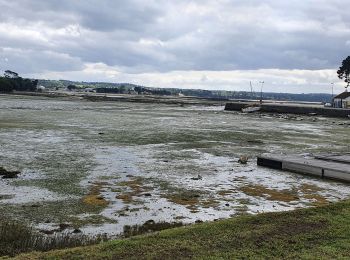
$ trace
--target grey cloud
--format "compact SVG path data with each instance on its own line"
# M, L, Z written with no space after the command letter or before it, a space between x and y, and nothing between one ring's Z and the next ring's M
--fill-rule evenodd
M0 62L1 68L13 70L18 72L22 74L35 73L38 71L46 72L44 71L67 71L82 70L84 67L82 62L78 58L70 57L69 55L61 53L56 53L48 51L44 51L28 50L8 48L0 48Z
M0 47L23 50L30 56L28 70L64 70L77 69L85 63L102 63L120 68L129 73L137 73L147 71L195 70L237 70L270 68L289 69L321 69L336 68L344 57L349 55L347 43L350 39L350 18L344 7L344 1L337 0L287 1L268 0L263 3L257 0L235 1L222 0L216 1L183 0L175 1L150 1L134 0L130 1L64 0L20 0L15 2L0 0L1 10L7 10L0 13L0 23L40 32L39 39L27 37L19 40L20 35L15 36L9 32L0 36ZM14 67L21 66L20 56L24 52L19 52L8 60ZM77 35L59 31L70 27L75 26L79 29ZM53 57L52 53L62 54Z

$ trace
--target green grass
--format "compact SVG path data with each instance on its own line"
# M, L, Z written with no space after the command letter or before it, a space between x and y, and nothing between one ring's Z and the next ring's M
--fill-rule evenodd
M7 219L5 216L1 216L0 221L0 256L14 256L19 253L35 251L33 250L43 251L87 245L95 244L106 238L102 236L98 237L91 237L80 234L74 235L70 232L65 232L65 226L63 225L58 228L55 233L49 236L37 231L34 227L28 225L24 222L15 221L11 219Z
M106 242L91 246L40 253L36 252L24 255L19 255L17 259L157 259L181 259L186 258L209 259L305 259L331 259L350 258L350 201L344 201L321 207L297 210L288 212L259 214L254 216L243 216L220 221L170 229L147 235L136 236L131 238Z

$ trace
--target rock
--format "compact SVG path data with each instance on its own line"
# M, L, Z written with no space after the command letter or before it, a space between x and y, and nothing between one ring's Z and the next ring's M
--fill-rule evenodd
M247 140L248 143L255 144L263 144L264 142L260 140Z
M0 177L1 175L3 179L17 178L20 173L19 171L9 171L2 167L0 167Z
M100 135L104 135L106 133L101 132L97 133Z
M59 226L59 230L61 231L66 229L70 227L70 225L65 223L60 223Z
M226 203L225 206L227 206L227 207L231 205L228 203Z
M248 160L248 157L243 155L242 157L241 155L238 161L240 164L247 164Z
M201 220L196 220L195 223L203 223L203 221Z
M153 195L150 193L149 193L142 194L146 197L151 197Z
M54 230L40 230L38 231L44 234L49 235L50 235L54 234Z
M195 180L202 180L202 177L199 173L197 177L193 177L190 179Z
M72 233L77 234L83 232L79 229L74 229Z
M154 225L155 223L155 221L151 219L151 220L146 221L144 224L145 225Z

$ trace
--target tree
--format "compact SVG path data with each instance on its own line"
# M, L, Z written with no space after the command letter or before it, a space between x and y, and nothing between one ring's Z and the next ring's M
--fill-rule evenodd
M7 78L18 78L18 76L19 78L18 73L8 70L7 69L4 73L4 76Z
M346 90L349 87L350 83L350 56L347 57L347 58L342 61L342 65L337 72L339 78L343 80L343 78L346 84L347 82Z
M12 92L14 89L13 85L11 83L8 79L4 77L0 77L0 92Z
M119 92L122 94L126 92L127 89L125 85L121 85L119 88Z
M18 91L36 91L37 89L38 80L34 80L23 78L18 75L18 73L9 70L5 70L4 77L0 77L0 91L3 92L11 92L15 90Z
M77 87L75 85L71 84L72 85L68 85L67 88L70 92L71 91L77 89Z

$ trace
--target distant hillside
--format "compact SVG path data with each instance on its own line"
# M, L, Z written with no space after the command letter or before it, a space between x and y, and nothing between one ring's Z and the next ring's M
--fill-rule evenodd
M80 82L64 80L39 80L38 85L41 85L49 89L59 89L66 88L73 85L78 89L92 88L101 93L129 93L131 92L141 94L168 95L177 95L180 93L186 96L191 96L207 98L228 99L260 99L260 93L254 93L243 91L208 90L196 89L165 88L156 88L148 87L127 83L116 83L94 82ZM331 94L317 93L301 94L281 93L263 92L263 99L287 101L323 102L330 102L332 98Z

